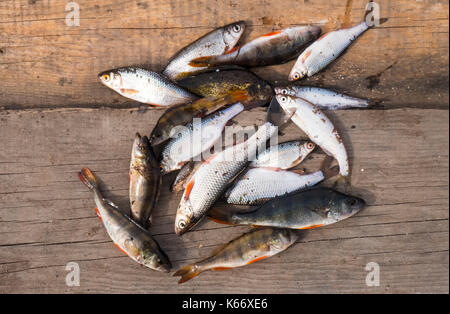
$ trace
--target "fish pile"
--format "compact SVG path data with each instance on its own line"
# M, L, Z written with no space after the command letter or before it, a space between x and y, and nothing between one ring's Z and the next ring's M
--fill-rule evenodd
M299 240L301 230L317 228L335 223L353 216L366 206L363 199L336 191L337 183L344 182L349 187L351 170L347 151L341 134L324 111L370 107L370 102L322 88L297 85L275 87L251 72L249 68L280 64L298 58L287 80L293 81L312 76L327 67L359 36L371 27L365 22L350 28L335 30L321 36L321 28L317 26L298 26L275 31L238 46L246 27L245 22L240 21L219 28L207 34L181 50L172 58L161 74L134 67L128 67L102 72L99 76L101 83L123 96L141 103L167 108L148 137L136 134L132 148L129 175L130 213L125 215L114 203L103 197L96 176L87 168L83 168L78 174L81 181L93 192L97 214L115 245L137 263L158 271L170 272L171 264L167 256L148 231L152 224L152 211L157 205L164 175L179 170L170 190L182 194L175 218L174 232L179 236L191 230L206 217L218 223L252 226L252 230L218 248L208 257L178 270L173 276L181 276L180 284L207 270L223 270L247 265L282 252ZM224 129L239 113L269 104L267 121L246 138L223 144ZM307 140L298 140L272 145L268 143L290 120L308 136ZM318 146L327 155L320 168L308 173L297 168ZM334 188L314 187L319 183L337 176ZM334 159L338 166L331 166Z

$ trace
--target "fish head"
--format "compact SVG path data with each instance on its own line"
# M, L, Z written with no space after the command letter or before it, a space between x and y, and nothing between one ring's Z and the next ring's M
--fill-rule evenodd
M246 25L247 24L243 21L238 21L240 22L233 23L225 27L223 34L223 39L228 49L226 50L230 50L235 47L238 42L240 39L245 29Z
M295 87L290 86L286 86L284 87L276 87L274 90L276 95L283 95L295 97L296 96L296 92L294 88Z
M113 89L118 89L122 87L122 78L120 73L119 70L111 70L100 73L98 77L102 84Z
M279 232L278 241L280 245L280 248L285 248L291 245L297 241L299 237L299 232L298 234L297 230L289 229L280 229Z
M304 155L306 156L310 154L316 147L316 146L313 142L309 141L308 141L304 143L303 143L301 147L302 155Z
M165 253L161 250L159 248L156 252L153 250L148 249L150 250L144 250L141 254L142 264L147 267L155 270L168 273L170 270L172 266L169 259Z
M298 65L297 63L291 71L288 77L288 80L292 82L292 81L296 81L301 79L305 77L307 75L308 71L306 67L303 63L299 63Z
M150 151L150 145L147 136L142 136L138 133L136 133L135 138L133 145L132 152L133 155L132 158L141 159L146 159Z
M284 111L284 112L287 116L291 117L295 114L297 106L296 103L296 97L295 97L288 95L279 94L275 96L275 97L277 101L281 107Z
M362 199L357 197L343 195L338 199L336 206L332 206L327 216L335 221L340 221L348 218L356 214L362 210L366 206L366 202Z
M185 233L189 230L195 225L194 216L193 206L189 198L186 198L183 194L183 198L182 198L178 208L175 220L175 233L179 236Z

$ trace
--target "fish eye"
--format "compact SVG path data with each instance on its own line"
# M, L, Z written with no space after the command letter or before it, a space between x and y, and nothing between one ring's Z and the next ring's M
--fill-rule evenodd
M186 226L186 225L185 221L181 220L178 224L178 226L180 229L184 229Z
M241 31L241 26L237 24L233 26L233 31L237 33Z
M300 79L300 74L299 73L295 73L293 77L294 77L295 81L296 80Z
M280 101L284 103L287 101L287 97L286 96L282 96L281 98L280 96Z
M307 147L307 148L311 150L315 147L314 143L310 142L308 142Z
M288 94L288 90L287 89L283 89L281 93L284 95L287 95Z
M102 77L102 78L105 82L109 82L111 78L110 75L106 74L105 73Z
M350 199L348 202L349 205L351 206L355 206L357 204L357 200L355 199Z

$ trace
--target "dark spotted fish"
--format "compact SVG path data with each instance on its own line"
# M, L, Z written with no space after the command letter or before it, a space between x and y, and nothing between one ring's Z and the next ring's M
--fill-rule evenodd
M178 283L181 284L195 277L206 270L220 271L233 268L245 266L266 258L273 256L285 250L295 243L300 236L296 230L268 228L253 230L244 234L224 245L216 249L211 256L193 264L184 267L177 271L173 276L182 276Z
M171 267L170 261L167 256L161 249L156 241L152 237L147 230L142 227L126 215L121 212L117 207L108 200L103 197L98 187L97 179L88 168L83 168L78 175L80 179L94 194L94 199L96 206L96 210L97 214L103 223L109 236L118 248L133 260L142 265L152 269L164 272L169 272Z

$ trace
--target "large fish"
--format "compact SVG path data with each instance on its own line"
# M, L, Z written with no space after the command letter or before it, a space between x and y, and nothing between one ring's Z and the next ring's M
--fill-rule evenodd
M187 183L198 168L201 164L201 161L190 161L184 165L178 173L174 181L171 186L171 191L174 192L178 192L176 193L183 191L185 188Z
M222 132L229 120L230 120L244 110L244 106L240 103L236 103L227 108L216 112L206 117L196 124L192 122L185 127L182 127L174 138L169 141L162 153L161 167L164 174L180 169L186 162L208 150L221 138Z
M295 229L311 229L332 224L348 218L354 215L360 211L365 207L365 201L357 197L346 195L328 188L316 188L298 192L285 196L272 199L256 209L253 209L247 212L233 212L229 210L219 208L215 208L209 211L208 215L212 220L228 224L237 225L265 226Z
M181 87L195 94L205 97L219 98L235 92L247 92L249 97L242 102L249 105L260 106L267 104L271 99L273 95L273 88L268 83L251 72L244 70L217 70L190 76L178 81L177 84Z
M337 175L338 171L337 167L327 170L321 170L308 174L304 174L303 171L290 171L271 168L251 168L240 177L234 181L232 185L225 194L225 199L229 204L242 205L260 205L273 198L281 196L313 186L330 177Z
M131 217L138 223L145 228L147 228L151 219L151 213L156 203L160 193L162 178L160 173L159 164L155 156L146 136L141 137L140 133L136 133L135 139L133 144L130 167L129 176L130 185L129 192L131 211Z
M320 27L314 26L298 26L277 31L264 35L245 44L241 47L222 55L201 57L195 59L190 62L190 65L204 67L206 66L211 67L223 65L237 65L247 67L267 66L286 62L296 57L300 53L304 46L314 40L320 35L321 31Z
M175 222L175 234L181 235L188 231L197 224L211 207L223 194L232 180L242 172L256 153L264 147L265 148L266 142L271 136L277 132L277 127L269 123L264 123L247 141L225 149L219 153L213 154L207 161L203 162L189 181L184 192L177 211Z
M98 76L101 82L106 86L123 96L139 102L155 106L162 106L164 107L182 104L198 99L199 97L185 90L171 82L160 74L143 69L131 67L127 67L103 72Z
M116 206L106 199L104 199L98 187L97 179L88 168L83 168L78 175L80 179L94 194L94 198L97 214L103 223L109 236L118 248L133 260L142 265L152 269L164 272L170 272L171 264L166 254L161 249L156 241L152 237L147 230L142 227L126 215L121 212Z
M371 27L367 22L367 15L371 11L366 11L365 21L353 27L336 30L325 34L306 49L303 52L298 58L288 77L289 81L295 81L305 77L310 77L322 70L335 60L362 34Z
M168 108L160 117L150 136L150 141L153 146L160 144L170 138L174 133L174 128L180 126L185 126L195 118L202 118L212 113L225 106L238 102L244 103L247 98L249 97L247 93L241 91L232 93L220 98L202 98L198 100ZM251 109L253 106L244 105L246 110Z
M319 108L325 110L337 110L355 108L367 108L370 104L368 100L356 98L346 95L335 92L327 89L315 87L299 86L289 86L285 87L275 87L275 94L288 95L305 99Z
M335 158L339 164L341 177L348 177L350 170L349 160L346 149L341 136L332 122L320 109L309 102L301 98L298 98L287 95L277 95L276 98L279 104L287 114L291 116L291 120L302 130L307 134L311 141L322 148L325 153Z
M238 237L213 251L211 256L193 264L184 267L177 271L173 276L182 276L178 283L181 284L195 277L204 271L208 270L219 271L244 266L275 255L285 250L297 241L299 237L298 231L286 229L264 228L253 230Z
M304 161L307 156L315 149L315 143L308 141L291 141L283 143L276 146L269 147L269 148L257 156L255 160L250 163L249 167L264 167L284 169L288 169L293 168Z
M176 80L202 70L201 68L189 66L189 62L193 59L204 56L209 56L220 55L233 49L240 39L245 29L246 24L242 20L219 28L205 35L188 46L184 48L171 58L163 73L167 77L173 80Z

